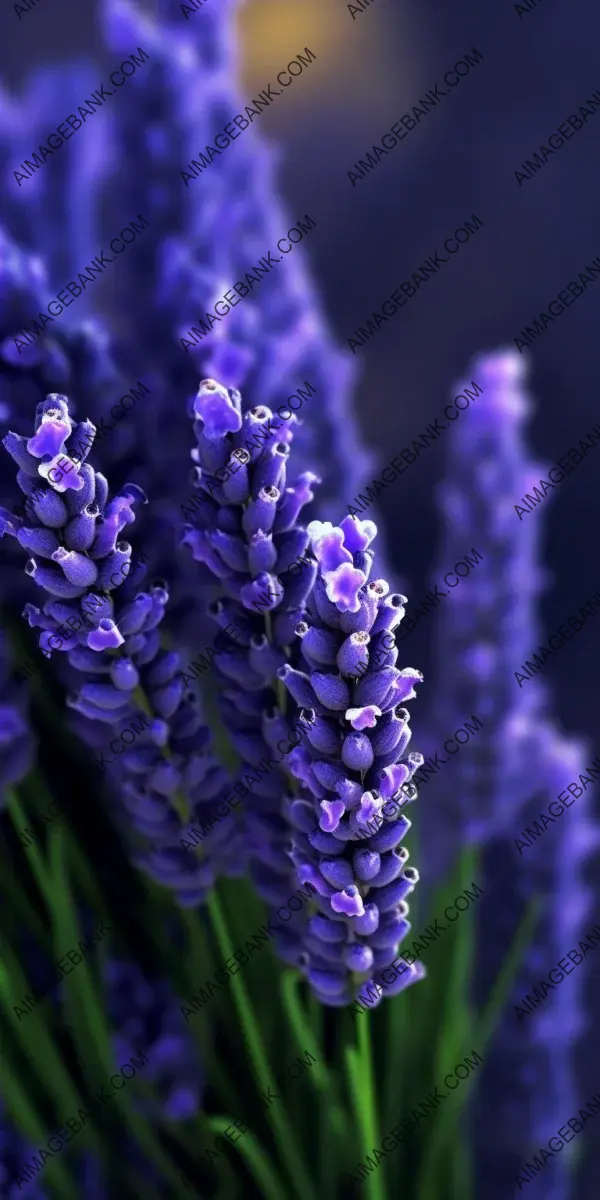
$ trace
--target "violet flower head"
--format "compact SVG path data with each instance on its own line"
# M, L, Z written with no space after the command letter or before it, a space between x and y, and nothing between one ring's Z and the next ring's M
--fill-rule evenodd
M290 785L283 768L295 739L303 737L302 700L280 707L286 692L277 683L277 672L291 657L295 631L316 574L316 563L303 559L309 536L298 520L303 506L312 500L315 475L305 471L291 485L288 481L288 459L296 421L294 414L285 422L264 405L243 413L241 394L213 380L203 380L193 405L194 427L197 446L192 452L199 500L192 514L195 522L184 527L182 542L218 583L220 594L208 610L221 629L214 668L219 684L219 698L225 724L243 763L243 817L252 878L260 895L273 906L285 904L296 888L295 874L287 852L290 833L282 804ZM299 952L301 915L287 926L278 921L277 949L286 961L295 962Z
M507 348L475 358L464 382L472 394L478 386L480 392L455 423L448 437L446 478L440 490L443 531L436 582L468 556L475 565L452 589L445 583L437 619L435 706L430 725L435 734L435 749L441 749L446 739L475 715L483 724L472 743L443 768L438 780L428 780L428 802L432 819L431 876L439 879L462 844L482 841L502 827L510 829L530 792L529 767L518 751L525 743L515 735L522 723L546 712L546 688L534 679L521 688L513 674L542 639L536 605L544 583L540 551L542 526L537 512L520 522L514 507L533 482L545 473L542 465L533 463L524 442L523 427L532 407L525 389L525 367L519 353ZM457 800L451 808L448 804L449 794Z
M409 853L400 845L411 824L402 810L418 794L411 779L424 760L419 753L405 754L411 737L406 701L413 699L422 675L412 668L397 669L397 652L393 631L403 618L405 597L390 592L387 581L373 576L375 523L346 516L339 527L313 520L307 529L319 570L305 613L296 630L301 642L303 670L284 664L278 675L311 720L304 745L297 750L291 767L300 782L300 797L286 804L294 828L292 854L300 883L310 882L318 891L318 909L310 919L300 965L321 1003L336 1006L349 1004L364 991L371 996L396 994L425 974L420 962L389 969L397 957L401 941L410 929L406 899L418 881L418 871L406 865Z
M139 486L128 484L110 500L107 479L86 462L96 431L91 422L72 423L66 397L52 394L38 405L33 437L8 433L3 443L19 467L17 480L26 497L24 518L0 509L0 532L11 534L30 554L25 571L50 597L41 609L29 603L23 612L31 627L40 629L39 646L43 655L66 654L74 687L66 702L81 717L76 730L100 753L96 764L106 771L121 801L120 813L127 813L126 827L143 835L151 848L136 855L136 862L160 882L173 888L181 905L195 905L204 899L218 869L239 871L240 851L228 816L213 827L198 855L181 847L181 835L190 821L204 824L224 794L228 777L205 751L209 740L196 697L182 681L178 653L161 650L159 630L170 594L161 580L142 593L127 578L138 574L139 559L132 570L132 545L119 535L135 520L134 506L147 500ZM78 449L76 462L72 453L74 443Z

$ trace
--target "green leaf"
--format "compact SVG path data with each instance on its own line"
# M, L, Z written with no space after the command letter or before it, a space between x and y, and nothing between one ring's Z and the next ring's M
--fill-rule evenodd
M249 1169L266 1200L281 1200L286 1195L283 1183L269 1159L252 1133L248 1130L234 1143L233 1147L244 1159ZM208 1119L208 1127L217 1134L224 1134L225 1130L231 1127L231 1118L215 1116Z

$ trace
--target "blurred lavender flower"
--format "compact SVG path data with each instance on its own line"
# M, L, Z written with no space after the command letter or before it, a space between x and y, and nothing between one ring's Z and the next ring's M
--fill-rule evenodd
M522 431L531 407L525 391L525 368L520 354L508 349L476 357L467 377L478 381L484 392L454 426L447 440L448 454L446 480L440 490L444 531L440 555L443 575L473 547L485 555L475 571L443 599L437 620L435 701L429 725L432 743L436 748L474 714L484 723L475 740L428 783L429 839L428 866L429 882L440 879L465 842L481 842L503 827L510 829L531 793L531 765L521 752L524 742L514 735L519 722L546 711L545 689L536 681L526 688L520 688L513 674L516 666L526 660L532 647L541 640L536 604L545 579L540 564L540 518L518 522L513 505L545 471L528 456Z
M541 909L533 939L519 968L511 994L488 1049L473 1111L476 1170L486 1200L514 1200L522 1193L517 1178L586 1099L575 1065L575 1051L586 1026L584 995L588 965L578 949L579 942L594 925L591 888L584 882L584 872L599 844L599 828L590 815L595 788L579 783L591 758L582 744L567 739L548 721L532 721L520 729L520 750L527 759L530 796L510 833L490 838L483 850L484 895L478 909L479 939L475 1001L484 1005L529 904L536 899ZM545 1163L543 1174L531 1180L530 1191L533 1200L570 1200L572 1166L566 1154L558 1153ZM570 784L583 793L568 807L556 806L557 798ZM580 956L579 964L566 958L571 950ZM550 814L542 830L541 813Z
M222 594L208 610L221 629L221 650L214 661L222 713L234 745L243 760L244 785L250 794L244 801L245 840L250 856L252 877L260 895L273 906L286 903L295 888L295 873L287 853L290 827L282 812L288 781L281 765L290 747L290 736L298 727L302 714L300 706L289 705L287 713L276 707L276 672L289 659L294 630L317 572L314 562L300 562L309 537L298 521L301 510L313 497L311 487L317 476L304 471L291 486L287 486L287 460L297 420L293 414L286 423L263 405L242 413L242 398L236 389L228 389L211 379L200 383L192 414L197 446L192 452L199 498L193 524L185 526L182 542L216 579ZM279 920L276 946L285 961L296 962L300 945L302 917L291 930Z
M371 577L375 554L369 548L378 532L374 523L347 516L339 526L313 521L307 529L320 570L303 619L297 626L306 670L300 671L286 663L277 674L310 720L306 744L293 751L291 769L301 784L300 798L286 804L294 828L292 856L301 883L309 882L318 890L318 912L310 918L302 966L320 1002L330 1005L345 1005L364 990L373 996L382 987L392 996L425 975L420 963L394 970L390 981L386 975L410 926L405 900L419 880L417 870L406 866L409 851L399 846L411 823L400 811L418 792L410 780L424 759L415 752L402 761L411 738L405 702L415 696L414 686L423 678L414 668L396 669L397 653L392 632L403 618L405 597L391 593L385 579Z
M275 412L299 381L310 380L320 397L311 419L298 433L299 466L316 470L327 480L321 506L359 490L372 468L357 433L350 400L355 371L349 355L336 349L305 264L303 248L297 248L239 305L188 355L178 340L193 325L284 236L294 223L277 199L273 152L252 128L213 163L200 184L184 186L180 172L244 106L232 82L235 72L232 26L236 3L207 6L196 23L184 24L178 11L163 5L164 21L155 22L124 0L104 0L106 38L112 50L125 51L140 43L151 54L151 63L131 80L131 103L120 108L115 130L117 141L111 199L115 211L143 211L153 227L138 255L123 263L114 309L136 345L141 345L170 380L169 433L174 455L180 443L183 403L192 392L198 374L218 378L228 387L243 388L246 408L265 403ZM134 159L139 167L134 173L121 167Z
M16 688L11 678L11 661L5 633L0 630L0 810L4 802L4 790L23 779L31 768L34 756L36 741L27 721L26 688Z
M440 878L465 844L479 844L484 895L477 910L477 943L474 997L477 1006L485 1004L532 899L541 903L540 917L487 1057L473 1110L478 1176L490 1200L519 1193L518 1172L562 1126L580 1098L575 1084L574 1049L584 1024L582 994L586 968L556 986L542 1007L520 1022L513 1008L537 987L584 933L591 900L584 881L584 867L598 836L590 820L588 794L558 817L559 829L544 830L542 840L519 852L516 840L546 812L561 790L585 768L584 747L564 737L549 718L549 688L535 679L526 689L519 686L513 672L542 638L536 604L546 578L540 566L541 517L519 522L513 506L545 472L528 457L522 430L529 411L523 359L509 349L481 355L470 369L484 393L455 426L448 439L449 475L441 490L445 534L441 558L444 572L474 548L484 555L475 572L445 597L438 618L438 672L433 727L439 745L466 719L479 718L483 725L475 740L428 785L430 882ZM538 1182L540 1197L567 1200L569 1192L566 1156L548 1162Z
M143 1101L143 1112L151 1117L180 1121L193 1117L201 1107L204 1081L204 1074L194 1039L187 1032L185 1022L169 985L161 979L147 979L138 964L128 961L110 961L105 968L109 1019L114 1030L114 1057L117 1064L128 1061L134 1052L147 1054L149 1060L144 1077L152 1086L154 1095Z
M37 1179L37 1172L32 1172L32 1178L27 1178L31 1170L28 1166L32 1157L38 1150L37 1146L28 1143L27 1139L18 1131L14 1122L0 1104L0 1193L5 1200L50 1200L49 1193L44 1184ZM109 1200L105 1190L98 1190L97 1185L95 1190L85 1190L84 1194L91 1200ZM99 1163L94 1161L96 1181L100 1179ZM84 1155L84 1172L87 1161L90 1156Z
M96 113L75 131L66 122L66 115L77 113L101 82L98 70L85 62L68 62L56 67L39 69L28 79L25 94L19 97L20 122L15 126L10 112L5 112L5 119L11 122L7 132L11 151L6 194L11 203L6 216L11 234L33 252L43 253L54 291L62 289L81 272L98 251L99 235L97 226L99 185L107 169L108 140L104 115ZM80 315L90 300L84 291L80 300ZM11 218L14 207L22 214L16 226ZM65 141L56 131L61 123L66 131ZM38 152L42 144L49 152L44 157ZM69 231L68 238L63 235L66 227ZM15 179L15 171L24 178ZM0 105L0 122L4 113Z
M224 792L228 777L204 751L210 737L194 694L184 689L178 653L161 650L159 629L170 594L160 581L147 592L138 592L126 578L131 570L132 546L118 536L134 519L134 505L147 499L139 487L130 483L109 501L108 481L85 462L97 431L89 420L73 425L65 397L52 394L37 406L34 437L27 438L10 432L3 443L19 467L17 480L26 497L25 518L0 510L0 532L12 535L31 555L24 570L51 596L41 609L27 603L24 613L31 627L42 629L38 643L43 654L66 652L73 681L82 673L85 681L66 701L83 719L77 728L88 744L102 750L99 761L108 774L134 829L150 841L152 851L138 854L135 861L166 886L173 887L181 905L198 905L214 882L216 866L238 873L243 856L234 836L232 819L219 820L205 840L201 859L180 846L180 836L189 819L204 822ZM123 588L124 604L116 604L112 594ZM109 745L116 758L108 757L108 733L117 733Z

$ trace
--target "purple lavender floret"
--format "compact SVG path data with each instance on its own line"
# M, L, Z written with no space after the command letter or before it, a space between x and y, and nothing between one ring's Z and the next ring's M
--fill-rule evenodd
M300 882L310 882L318 889L318 911L310 919L301 965L320 1002L335 1006L348 1004L362 992L384 986L387 995L396 994L425 975L420 962L406 968L388 984L381 976L397 956L400 943L410 929L406 899L418 881L418 871L406 866L408 852L399 845L412 824L400 810L418 794L411 779L424 760L419 753L406 754L411 735L405 702L413 698L422 674L411 668L398 669L393 633L404 614L404 597L390 592L387 581L372 577L374 552L369 548L377 533L375 523L347 516L338 527L314 520L307 528L319 569L316 582L296 631L301 640L304 670L285 664L277 674L311 720L305 744L294 752L291 768L301 785L299 798L287 802L289 818L294 827L292 855Z
M302 736L302 700L288 703L286 713L277 705L277 671L291 658L295 630L316 575L316 563L300 561L309 541L306 530L298 523L301 510L313 497L311 488L317 477L307 471L288 485L288 457L297 418L284 422L263 405L243 413L240 393L213 380L201 381L192 411L197 446L192 452L200 501L194 513L194 525L185 526L182 541L217 580L222 595L208 608L220 628L219 652L214 661L222 712L233 742L243 761L242 775L249 794L242 800L252 877L259 894L272 905L285 904L297 885L288 854L289 826L282 810L289 783L281 765L287 758L291 734ZM278 951L286 960L295 962L299 953L301 916L288 925L279 925Z
M132 559L132 545L119 535L135 520L134 505L147 500L139 486L127 484L110 500L107 479L86 462L96 431L91 422L72 423L66 398L53 393L37 406L34 435L29 438L10 432L3 443L19 467L17 480L26 497L25 519L0 509L0 533L10 534L31 554L24 569L50 597L41 609L29 603L23 612L31 627L40 629L39 645L42 654L66 653L74 686L66 704L81 716L76 730L101 754L95 763L105 769L127 815L127 826L142 834L151 847L134 858L157 881L174 889L180 904L193 907L202 901L214 882L217 869L238 874L242 857L235 833L235 820L230 814L213 826L200 851L192 853L180 844L189 822L204 824L226 792L227 775L205 751L209 739L196 696L184 687L178 653L161 649L159 629L170 594L161 580L142 593L127 581ZM74 444L78 446L78 466L69 454Z

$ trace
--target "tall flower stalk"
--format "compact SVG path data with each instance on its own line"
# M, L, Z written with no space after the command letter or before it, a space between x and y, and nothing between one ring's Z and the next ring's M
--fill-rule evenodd
M479 844L502 827L509 829L530 795L530 766L520 753L519 724L547 711L546 692L537 682L520 689L514 675L515 667L529 656L532 647L541 640L537 603L544 577L540 562L541 527L538 519L519 523L513 506L544 469L532 461L524 440L523 428L531 410L523 361L516 351L502 350L475 358L466 377L478 382L483 392L448 433L446 478L439 491L443 524L439 579L474 549L483 555L475 570L443 599L436 624L437 676L430 730L436 749L474 715L483 724L475 739L426 782L429 810L433 817L430 830L430 879L440 879L465 843Z
M260 895L274 908L287 902L297 886L294 867L288 856L289 828L282 807L290 784L282 765L292 744L291 736L301 736L303 713L293 702L284 706L282 688L277 689L277 672L290 658L294 632L316 574L315 563L302 561L309 537L299 521L301 510L313 497L312 488L316 475L306 471L288 486L288 458L297 420L292 413L286 423L262 405L243 413L241 394L212 380L203 380L193 405L194 430L197 446L192 452L199 503L195 506L194 525L185 526L181 541L217 583L220 593L208 609L221 631L222 649L214 661L222 713L234 745L243 760L242 774L248 795L244 800L243 821L252 879ZM277 918L277 948L286 961L295 963L301 950L301 917L287 925Z
M403 616L402 599L382 580L369 580L374 554L367 549L377 530L373 524L348 518L339 529L313 522L308 531L297 521L316 477L306 472L288 487L288 458L297 420L281 421L264 405L243 413L241 394L213 380L203 380L194 403L196 480L200 497L194 526L185 529L183 541L221 584L223 593L210 610L221 626L233 621L243 631L239 644L215 659L224 717L237 749L250 768L270 764L265 778L257 778L244 805L255 884L266 900L281 904L295 880L314 889L317 907L304 930L280 926L279 953L304 970L320 1001L343 1005L392 963L408 926L404 901L419 876L405 865L408 852L396 850L410 824L393 803L402 793L402 806L416 794L409 781L423 759L415 753L399 763L410 739L407 710L399 706L413 695L420 672L395 669L397 655L390 632ZM272 756L290 721L302 735L284 758L303 790L298 801ZM390 989L397 992L422 974L419 967L405 968ZM371 663L369 642L377 636ZM312 554L305 554L311 532ZM289 695L285 705L280 684Z
M468 375L480 384L483 393L456 424L448 439L448 472L441 493L444 533L441 561L446 572L475 549L483 555L475 570L443 601L438 620L438 673L434 727L438 744L475 715L483 725L473 740L428 783L434 876L441 876L466 843L480 847L483 896L476 913L476 948L473 996L477 1006L484 1007L523 919L538 905L533 934L486 1056L473 1113L477 1186L491 1199L517 1196L528 1177L527 1166L574 1110L579 1099L573 1055L586 1020L582 994L587 969L583 960L573 979L556 979L544 990L542 983L583 935L590 917L590 897L584 871L597 835L590 818L588 793L576 782L585 768L585 748L564 736L552 718L549 687L534 679L519 687L515 672L542 640L537 604L544 580L541 564L542 515L538 511L519 521L514 506L546 472L529 454L522 429L532 409L526 390L526 367L516 351L502 350L475 358ZM536 1181L540 1196L563 1200L569 1195L569 1174L565 1156L553 1158ZM574 808L557 806L559 794L570 783L581 791ZM526 1009L531 995L544 1000L541 1011Z
M277 673L310 722L305 743L293 752L292 770L300 782L300 796L287 807L294 827L292 856L301 882L309 882L318 890L318 911L310 918L303 968L320 1001L330 1005L345 1005L365 992L375 1005L384 993L393 996L424 976L422 964L398 961L400 944L410 929L406 899L419 879L417 870L407 866L408 851L400 845L411 824L402 809L418 795L411 778L424 761L416 751L404 757L411 737L406 701L413 699L422 673L412 668L396 668L398 653L392 633L403 618L405 597L391 592L388 583L374 574L375 553L369 548L377 533L375 523L348 516L339 526L315 521L307 527L319 572L303 618L295 630L301 642L303 670L286 663Z

